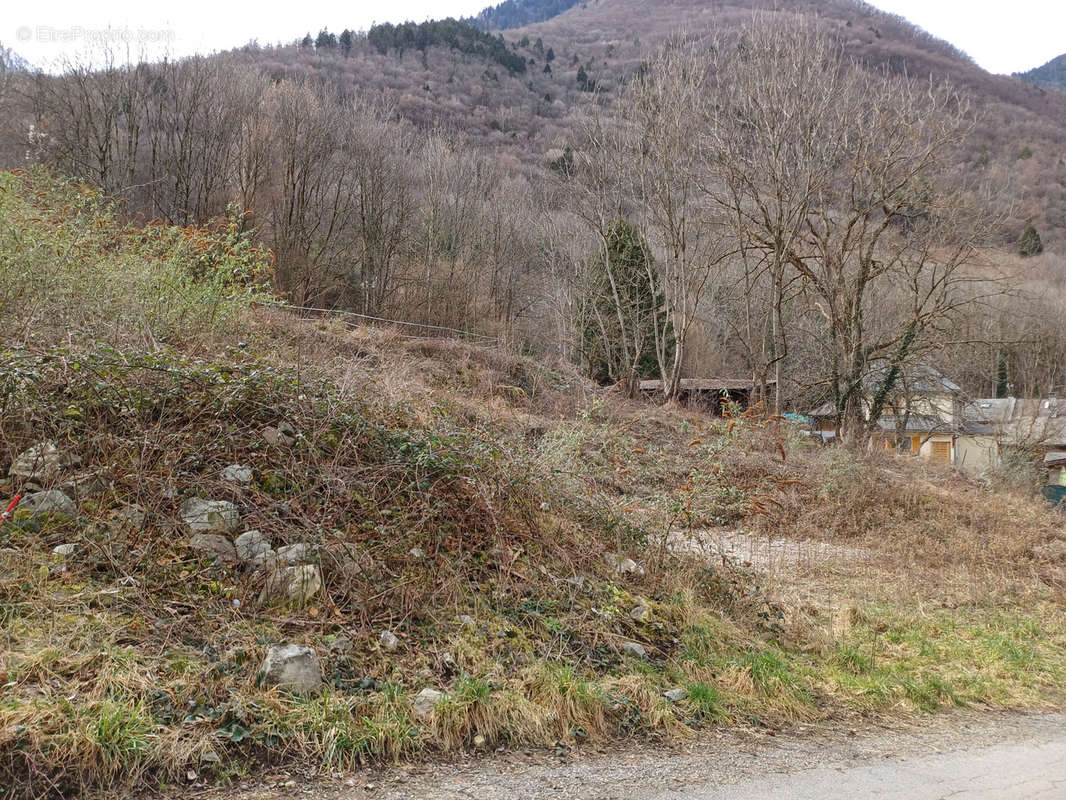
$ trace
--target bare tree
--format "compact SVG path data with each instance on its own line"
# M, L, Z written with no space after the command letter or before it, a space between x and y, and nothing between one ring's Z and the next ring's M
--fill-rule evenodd
M627 140L635 169L634 182L645 233L660 256L658 269L647 273L653 295L661 295L665 303L667 325L653 324L654 344L666 400L676 398L686 355L688 336L699 314L715 313L707 307L722 276L722 264L730 253L721 214L707 201L701 186L709 179L710 158L703 139L716 111L711 86L712 57L706 43L695 39L684 39L668 45L646 63L641 75L630 83L619 104L620 121L633 132Z
M839 48L814 28L788 28L760 19L734 45L720 50L723 101L713 127L719 181L708 184L708 194L731 211L742 248L757 251L771 279L771 311L777 341L784 339L781 311L785 291L795 277L804 299L818 314L825 368L817 378L835 403L845 437L857 441L875 423L905 364L922 357L961 310L995 289L991 271L974 269L972 260L988 220L976 198L946 176L951 156L974 124L967 101L947 88L866 70L844 58Z

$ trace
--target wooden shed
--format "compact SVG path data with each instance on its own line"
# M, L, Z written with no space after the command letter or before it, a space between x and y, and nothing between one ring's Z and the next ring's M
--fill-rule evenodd
M725 404L734 403L743 410L749 408L753 403L762 398L757 397L759 390L753 381L745 379L721 378L683 378L680 382L678 401L682 406L695 410L702 410L717 416L722 416ZM641 380L640 385L641 394L648 397L663 394L663 384L662 380ZM768 381L768 391L772 393L774 389L774 381Z

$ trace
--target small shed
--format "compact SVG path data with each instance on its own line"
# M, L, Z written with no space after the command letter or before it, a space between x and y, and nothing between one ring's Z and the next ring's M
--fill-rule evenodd
M678 402L684 407L696 410L702 410L717 416L722 416L725 404L734 403L743 410L749 408L757 399L758 389L754 381L745 379L723 378L684 378L680 380ZM641 380L640 385L641 394L648 397L663 394L663 380ZM775 381L767 381L768 392L774 392Z

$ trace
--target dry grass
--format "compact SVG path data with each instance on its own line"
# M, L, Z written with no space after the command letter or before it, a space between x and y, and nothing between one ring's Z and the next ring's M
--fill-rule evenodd
M810 447L781 421L747 416L723 423L673 408L644 408L593 389L566 370L462 343L410 340L390 330L349 329L329 320L304 320L227 297L232 311L216 328L172 328L189 352L109 328L106 336L69 338L52 329L0 355L0 446L5 462L34 441L49 438L106 473L107 490L78 497L79 519L19 515L0 528L0 781L14 798L135 790L195 772L222 780L265 762L294 760L328 769L478 747L686 735L712 724L774 725L853 714L928 711L953 702L1033 707L1062 701L1066 612L1033 548L1063 534L1062 522L1025 495L986 488L914 464ZM183 496L230 499L242 509L242 523L281 543L305 542L318 554L326 581L320 597L300 610L259 606L262 575L213 563L189 550L176 513ZM873 563L819 562L777 578L670 548L667 534L693 535L726 524L764 536L810 537L856 545L877 554ZM282 640L309 643L321 654L329 691L305 700L254 685L265 646ZM129 295L88 296L81 321L123 313ZM428 685L448 693L427 719L414 718L412 696ZM285 421L299 433L291 448L268 445L261 429ZM252 466L253 482L243 487L221 480L221 469L232 462ZM98 268L108 270L141 252L124 236ZM123 525L119 512L132 501L148 512L143 527ZM644 571L619 573L604 555L634 558ZM60 541L80 545L70 559L50 555ZM385 628L401 640L394 653L378 644ZM623 654L626 641L644 646L645 659ZM334 557L341 546L356 556L354 569ZM17 247L1 263L27 268ZM669 702L662 692L678 687L688 695Z

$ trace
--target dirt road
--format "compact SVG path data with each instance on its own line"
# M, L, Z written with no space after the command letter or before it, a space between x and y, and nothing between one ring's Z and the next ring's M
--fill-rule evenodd
M954 800L1066 799L1066 714L1029 715L1001 712L963 712L923 718L905 726L865 727L863 731L805 726L782 734L723 732L671 749L644 747L604 752L513 753L429 766L395 768L305 782L298 776L274 774L235 791L199 793L224 800L275 800L307 797L316 800L428 800L463 799L538 800L542 798L573 798L583 800L814 800L862 798L928 800L950 797Z

